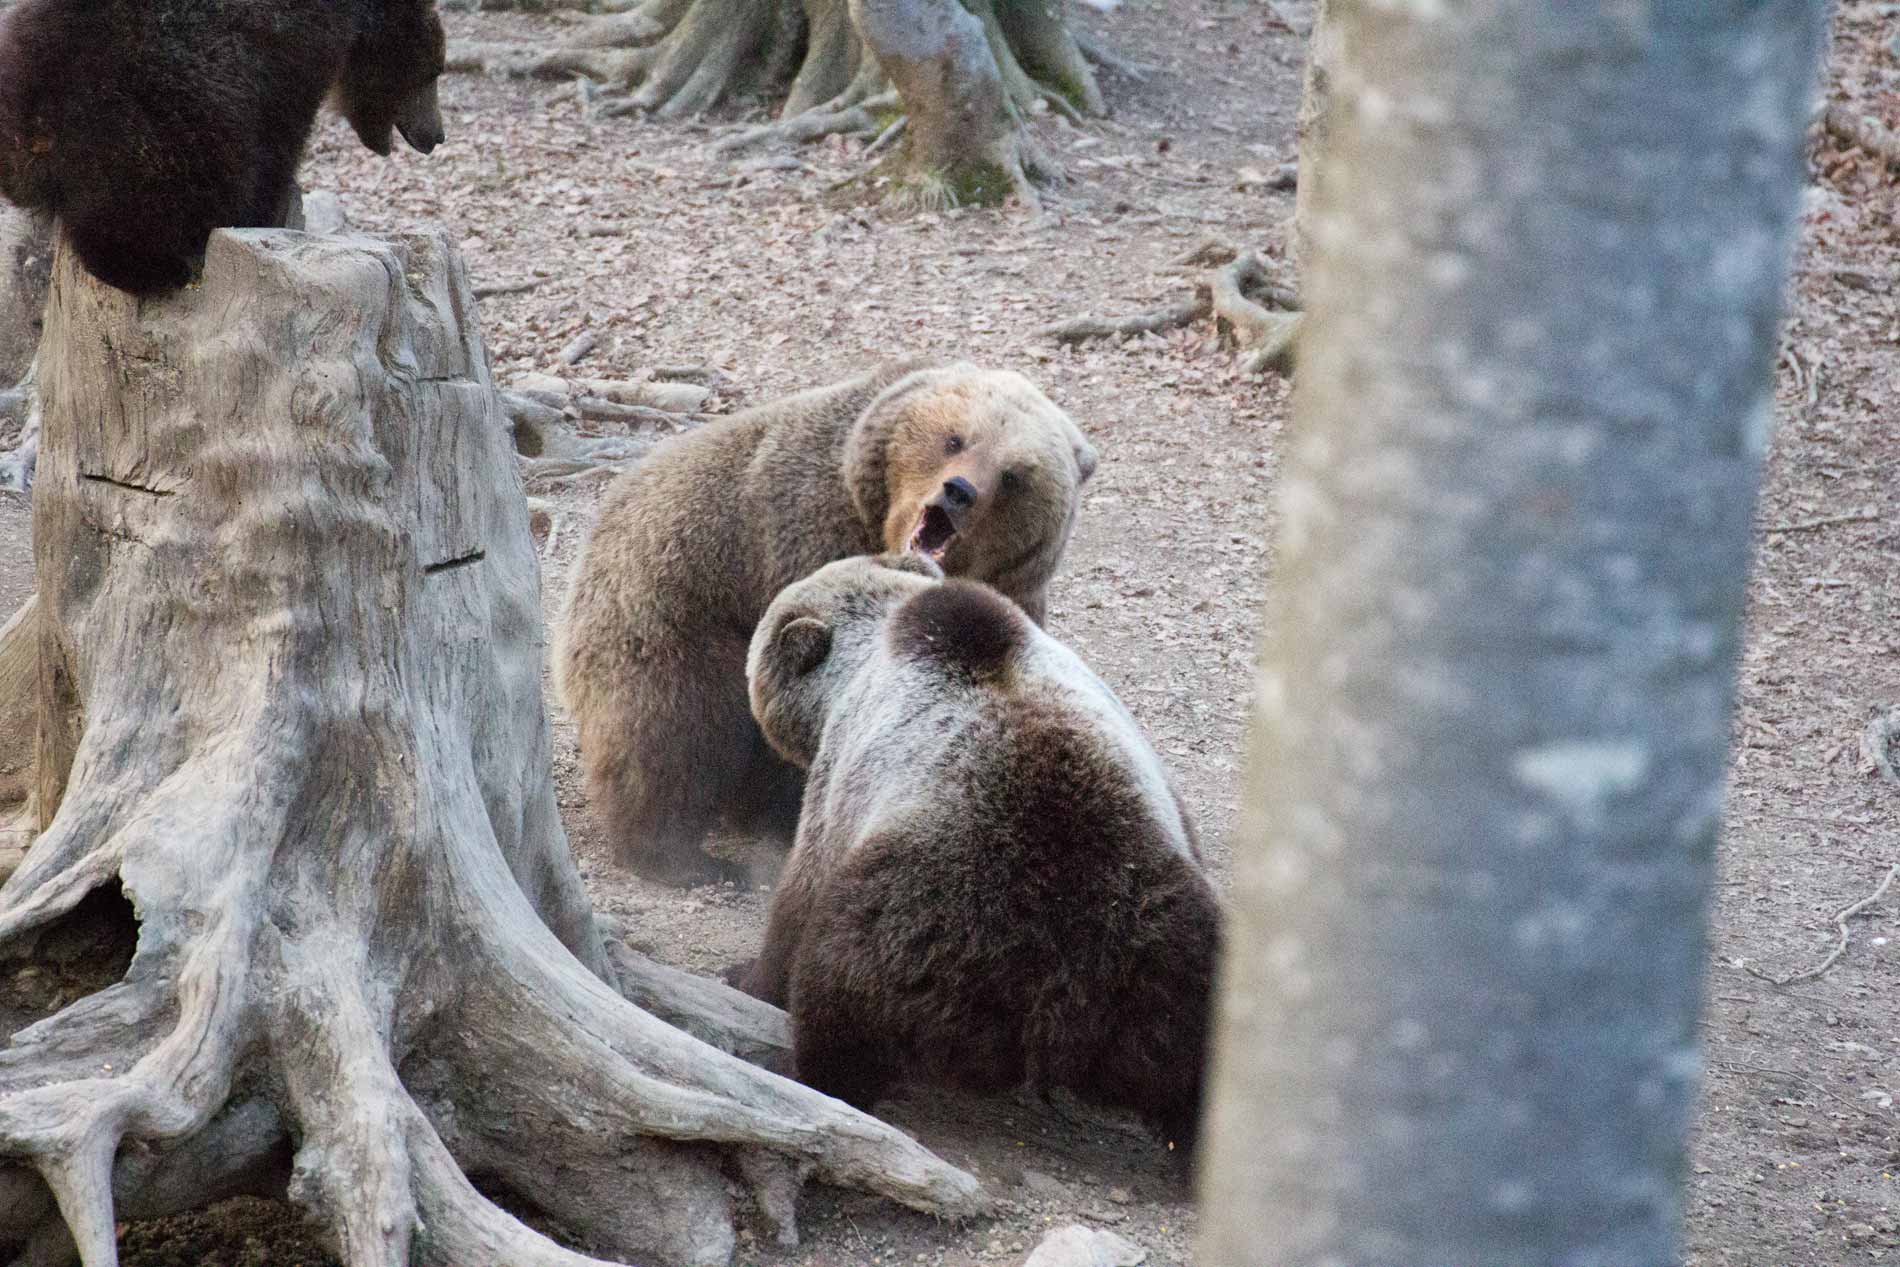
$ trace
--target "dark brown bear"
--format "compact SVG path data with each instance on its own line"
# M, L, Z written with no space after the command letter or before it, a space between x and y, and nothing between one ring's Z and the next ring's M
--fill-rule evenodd
M892 556L836 562L781 593L762 620L750 650L749 677L754 712L775 748L810 772L796 843L774 898L760 958L734 982L792 1014L794 1075L815 1088L864 1108L902 1078L994 1091L1027 1085L1141 1113L1172 1143L1192 1146L1200 1111L1213 977L1223 921L1188 818L1161 763L1119 700L1077 657L989 587L932 578L926 560Z
M294 174L320 105L331 92L364 144L382 155L390 152L392 128L425 154L443 139L435 85L444 63L444 33L432 0L24 0L0 16L0 193L18 205L55 214L86 269L108 284L143 295L187 283L212 228L281 225Z
M946 571L988 581L1041 618L1047 587L1066 545L1096 453L1071 419L1019 374L910 361L756 407L667 443L610 486L575 574L552 659L561 696L577 723L590 798L607 825L622 863L668 884L748 878L744 870L701 847L713 825L788 841L796 823L803 775L770 752L747 707L744 660L754 627L777 591L832 560L875 551L912 549L938 560Z

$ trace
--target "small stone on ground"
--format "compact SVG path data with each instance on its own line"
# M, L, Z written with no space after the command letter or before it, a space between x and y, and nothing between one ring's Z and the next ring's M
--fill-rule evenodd
M1136 1267L1147 1259L1146 1250L1115 1233L1074 1224L1049 1232L1024 1261L1020 1267Z

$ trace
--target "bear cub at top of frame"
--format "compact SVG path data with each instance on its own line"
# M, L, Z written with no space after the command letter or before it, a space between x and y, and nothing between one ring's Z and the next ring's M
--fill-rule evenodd
M387 156L394 132L425 154L444 139L436 83L444 67L445 34L433 0L25 0L0 14L0 195L25 208L53 213L86 269L107 284L145 296L186 284L213 228L282 226L290 209L296 169L321 104L331 94L365 146Z
M883 551L916 552L953 574L988 582L1039 621L1097 454L1075 423L1028 380L1013 372L912 360L758 406L668 441L610 486L580 561L556 639L554 665L562 698L577 722L590 799L613 838L620 862L653 879L676 884L750 879L745 869L702 848L708 833L720 825L744 835L788 842L797 821L804 775L771 752L748 710L744 664L753 629L778 591L836 559Z

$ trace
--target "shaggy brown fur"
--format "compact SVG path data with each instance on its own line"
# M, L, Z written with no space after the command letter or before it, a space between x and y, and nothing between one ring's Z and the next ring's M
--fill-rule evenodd
M783 592L760 624L750 659L753 708L778 750L811 767L803 819L774 900L760 959L733 975L737 984L792 1013L795 1076L822 1091L866 1108L898 1079L937 1081L990 1092L1026 1084L1141 1113L1171 1141L1191 1148L1198 1120L1221 914L1186 813L1154 753L1108 687L1006 600L980 585L919 577L914 560L841 561Z
M443 138L435 85L444 63L444 35L432 0L24 0L0 16L0 193L21 206L55 214L88 271L109 284L137 293L152 293L185 284L212 228L280 226L299 159L323 98L332 92L365 146L387 155L393 128L425 153Z
M717 821L746 832L789 838L796 822L803 775L772 755L748 712L744 670L747 645L759 617L778 590L834 559L885 549L931 553L949 572L985 579L1040 615L1096 454L1072 422L1019 374L902 361L844 382L757 407L668 443L611 486L575 575L554 659L561 695L580 726L580 745L592 802L604 816L621 860L645 875L674 884L744 876L736 865L707 856L701 843Z

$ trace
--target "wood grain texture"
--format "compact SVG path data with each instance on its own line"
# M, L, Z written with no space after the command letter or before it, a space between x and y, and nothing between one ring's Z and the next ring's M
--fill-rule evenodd
M688 1036L623 999L555 810L541 676L540 584L523 493L461 262L440 236L380 240L259 230L213 234L200 283L144 303L92 281L62 249L55 271L42 362L46 417L34 529L38 581L41 835L0 895L0 949L79 917L86 897L119 885L137 913L137 951L124 978L14 1033L0 1060L0 1178L29 1196L0 1211L0 1245L54 1263L73 1245L87 1267L115 1263L115 1209L154 1213L204 1203L228 1186L221 1159L289 1157L289 1194L317 1217L354 1267L575 1267L596 1262L534 1232L475 1192L467 1173L490 1175L614 1255L698 1266L728 1262L745 1191L784 1237L795 1237L789 1194L807 1171L952 1216L978 1208L977 1185L897 1132ZM770 1018L735 1010L717 984L663 1000L681 1023L770 1045ZM205 1146L244 1114L243 1148ZM747 1179L735 1203L728 1167Z

